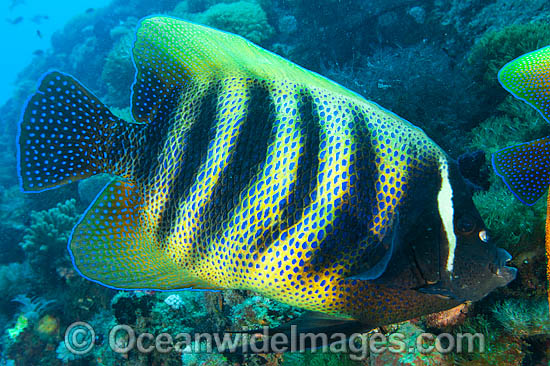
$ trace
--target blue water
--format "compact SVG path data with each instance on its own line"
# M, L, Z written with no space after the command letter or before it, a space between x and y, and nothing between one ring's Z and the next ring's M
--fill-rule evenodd
M38 50L45 51L51 47L51 36L53 32L60 29L70 18L91 8L102 7L109 3L109 0L85 0L73 1L53 0L49 1L35 0L5 0L0 3L0 13L2 17L0 21L0 31L3 36L2 41L6 53L0 62L0 82L3 86L0 90L0 104L5 103L12 93L17 74L33 60L33 52ZM24 18L18 21L20 17Z

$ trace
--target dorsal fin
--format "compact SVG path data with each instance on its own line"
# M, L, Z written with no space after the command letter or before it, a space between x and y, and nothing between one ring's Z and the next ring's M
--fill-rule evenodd
M240 36L170 17L153 16L143 19L138 25L133 52L134 63L137 70L132 97L132 111L134 119L139 122L148 122L154 119L156 111L166 98L177 97L177 90L192 82L206 85L211 81L232 77L255 78L265 80L292 80L299 86L307 81L310 85L314 75L317 86L343 94L353 98L359 98L356 94L321 76L305 69L248 41Z
M517 98L526 102L536 109L549 123L550 121L550 46L548 46L523 55L513 60L504 66L498 73L498 78L503 87Z

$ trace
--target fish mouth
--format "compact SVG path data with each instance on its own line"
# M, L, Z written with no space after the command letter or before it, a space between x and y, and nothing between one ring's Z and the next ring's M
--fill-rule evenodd
M512 260L512 256L505 250L499 247L497 250L496 260L491 267L491 272L504 281L505 281L505 285L515 279L517 274L517 268L506 265Z

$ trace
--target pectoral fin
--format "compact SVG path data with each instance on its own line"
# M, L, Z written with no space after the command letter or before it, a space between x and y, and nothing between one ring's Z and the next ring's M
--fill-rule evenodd
M399 216L397 213L390 231L388 230L381 243L375 248L372 250L379 252L385 252L380 260L367 270L355 275L348 277L349 280L374 280L380 277L386 269L392 257L399 242L398 236L399 230Z

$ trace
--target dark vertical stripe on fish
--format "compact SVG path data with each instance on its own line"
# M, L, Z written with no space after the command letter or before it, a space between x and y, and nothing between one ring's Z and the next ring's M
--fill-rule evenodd
M302 131L305 141L303 141L300 150L300 156L298 163L297 178L293 186L292 193L286 208L286 217L283 217L281 230L291 227L302 217L303 211L311 202L311 197L316 187L319 164L320 122L311 95L303 94L299 103L299 127Z
M158 161L158 157L161 156L165 140L169 130L173 126L166 121L172 121L171 115L176 111L179 100L178 96L181 92L181 88L175 88L169 96L162 101L156 114L151 121L145 124L139 123L134 124L137 126L145 126L137 138L128 133L122 133L120 138L130 141L135 141L136 144L132 166L134 170L134 176L136 180L142 182L147 179L151 180L155 177ZM121 157L122 162L127 162L127 158Z
M182 162L173 170L174 181L171 185L170 190L170 195L166 203L163 214L162 225L159 225L159 242L163 242L173 228L180 205L189 195L194 193L189 191L195 180L206 158L208 148L212 143L215 136L218 105L218 94L220 90L220 83L209 89L201 99L197 106L186 105L184 108L199 108L197 119L191 125L181 141L178 136L168 134L166 138L174 140L169 142L165 141L163 146L170 146L170 151L181 149L180 144L184 143ZM175 121L176 124L180 124L184 121ZM172 118L178 118L176 113Z
M240 127L238 137L231 160L224 173L223 178L218 181L211 200L202 217L202 226L197 235L198 240L204 240L222 227L222 223L230 219L233 210L249 186L254 183L254 179L266 162L268 147L273 141L275 112L274 105L268 91L262 87L252 87L248 92L249 96L246 107L248 111L245 121Z

